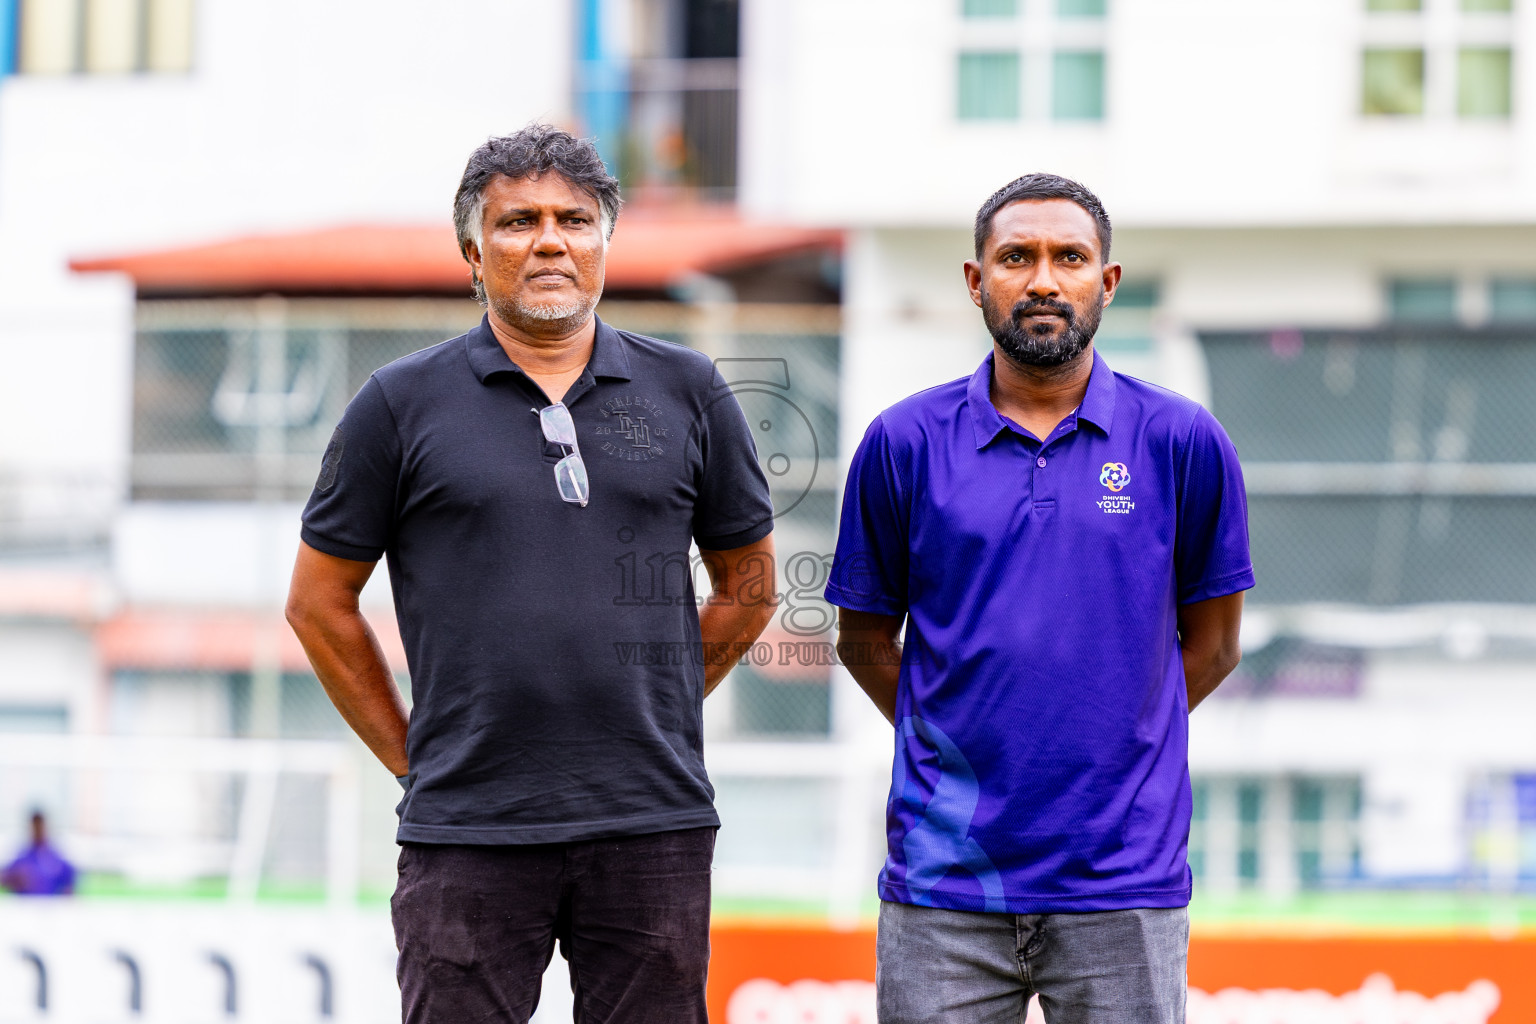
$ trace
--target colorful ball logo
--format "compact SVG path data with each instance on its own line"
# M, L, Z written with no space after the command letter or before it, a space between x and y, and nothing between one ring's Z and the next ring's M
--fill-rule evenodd
M1100 478L1100 483L1112 491L1119 492L1130 482L1130 475L1127 468L1123 463L1107 462L1102 467Z

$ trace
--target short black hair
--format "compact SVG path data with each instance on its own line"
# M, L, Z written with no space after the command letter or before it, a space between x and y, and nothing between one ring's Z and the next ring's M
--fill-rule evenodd
M479 243L485 190L498 175L513 178L536 177L551 171L563 177L574 188L589 195L599 206L601 227L610 238L622 204L618 179L609 174L593 140L574 137L570 132L547 124L533 123L512 134L488 139L470 155L454 199L453 216L460 251L467 258L467 243L472 240ZM474 280L476 298L484 299L481 282Z
M981 260L984 246L991 232L993 220L1000 209L1013 202L1024 200L1066 199L1078 205L1092 216L1096 223L1102 261L1108 262L1112 235L1111 222L1099 198L1091 191L1076 181L1061 176L1045 173L1035 173L1019 177L996 191L985 201L977 212L974 228L975 258Z

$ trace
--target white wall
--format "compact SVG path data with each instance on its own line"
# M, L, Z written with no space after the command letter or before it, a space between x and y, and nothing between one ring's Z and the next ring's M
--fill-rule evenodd
M275 609L283 606L299 542L301 504L264 505L252 502L136 502L126 505L115 521L111 552L113 575L122 599L134 605ZM387 570L382 560L362 593L362 604L372 610L393 615Z
M254 5L228 0L200 2L193 72L189 76L24 76L8 79L0 93L0 231L6 253L46 272L58 273L60 257L258 231L360 220L445 221L466 156L484 137L518 127L531 118L568 118L570 50L567 4L449 0L428 5L401 0L348 0L320 5L289 0Z
M568 3L485 0L345 0L341 2L202 0L197 7L194 71L188 76L10 76L0 85L0 477L20 478L33 491L66 470L121 486L128 442L132 307L131 285L110 276L82 277L66 270L70 257L154 248L245 234L362 221L448 223L453 193L469 152L488 136L517 128L530 119L569 120L571 34Z
M1160 282L1162 299L1154 325L1161 350L1153 362L1127 360L1106 346L1106 359L1117 368L1204 400L1203 384L1184 358L1190 332L1202 330L1371 327L1384 320L1387 280L1393 276L1446 275L1459 277L1475 289L1496 275L1536 277L1536 226L1469 227L1395 226L1348 228L1121 228L1115 234L1111 256L1123 265L1127 279ZM850 454L870 421L881 410L909 394L971 372L991 345L966 291L960 266L971 256L971 232L962 228L905 227L851 231L845 253L841 451Z
M1107 23L1107 117L1102 123L1064 124L1038 119L1001 123L959 123L955 116L955 55L962 47L1008 48L1022 29L1003 19L962 19L958 0L747 0L744 26L746 101L743 184L745 205L757 211L827 223L869 226L963 226L986 195L1016 175L1044 169L1079 178L1098 192L1126 227L1533 222L1536 218L1536 174L1530 112L1536 109L1536 77L1515 72L1514 120L1504 123L1442 121L1369 122L1358 115L1365 4L1335 0L1116 0ZM1523 17L1514 25L1517 66L1536 48L1536 19Z
M16 622L0 625L0 649L6 653L0 660L0 705L24 708L67 708L76 694L91 687L99 674L90 636L69 623Z
M1359 775L1363 781L1361 844L1366 874L1380 879L1446 877L1461 870L1466 855L1463 827L1468 786L1482 772L1536 771L1536 751L1529 738L1536 733L1536 692L1530 685L1533 663L1514 659L1456 660L1415 650L1376 653L1368 658L1361 694L1357 699L1212 699L1190 716L1190 771L1207 774L1268 774Z

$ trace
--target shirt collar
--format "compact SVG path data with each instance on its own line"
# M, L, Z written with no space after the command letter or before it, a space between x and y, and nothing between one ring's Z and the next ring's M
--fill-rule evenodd
M492 331L486 314L476 327L466 335L465 345L471 368L482 384L488 383L491 378L503 373L525 375L523 370L509 358ZM594 347L585 370L596 378L631 379L627 344L619 332L598 318L594 318L596 322Z
M984 448L1010 425L997 411L990 397L990 384L993 370L994 352L989 352L972 376L967 391L968 406L970 410L977 449ZM1095 349L1093 356L1093 366L1083 400L1073 415L1079 420L1091 422L1107 435L1111 428L1115 402L1115 385L1113 372Z
M1094 424L1107 436L1110 432L1114 414L1116 390L1114 373L1095 348L1094 355L1094 364L1085 394L1077 413L1080 420L1086 420Z

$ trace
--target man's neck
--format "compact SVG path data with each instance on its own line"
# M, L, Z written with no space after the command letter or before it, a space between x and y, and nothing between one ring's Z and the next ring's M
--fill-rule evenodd
M596 317L590 313L583 323L573 329L564 324L550 323L546 330L542 324L526 325L521 329L503 320L493 309L488 312L488 320L494 335L510 360L514 363L543 390L551 402L559 402L583 372L592 354L595 342Z
M511 360L531 376L562 374L574 368L578 374L590 359L595 339L596 317L590 314L575 328L560 322L535 322L519 326L509 323L492 308L488 313L488 322L496 339Z
M1013 361L995 343L990 397L998 412L1043 440L1082 402L1093 368L1093 348L1091 343L1076 358L1059 366L1045 367L1022 365Z

